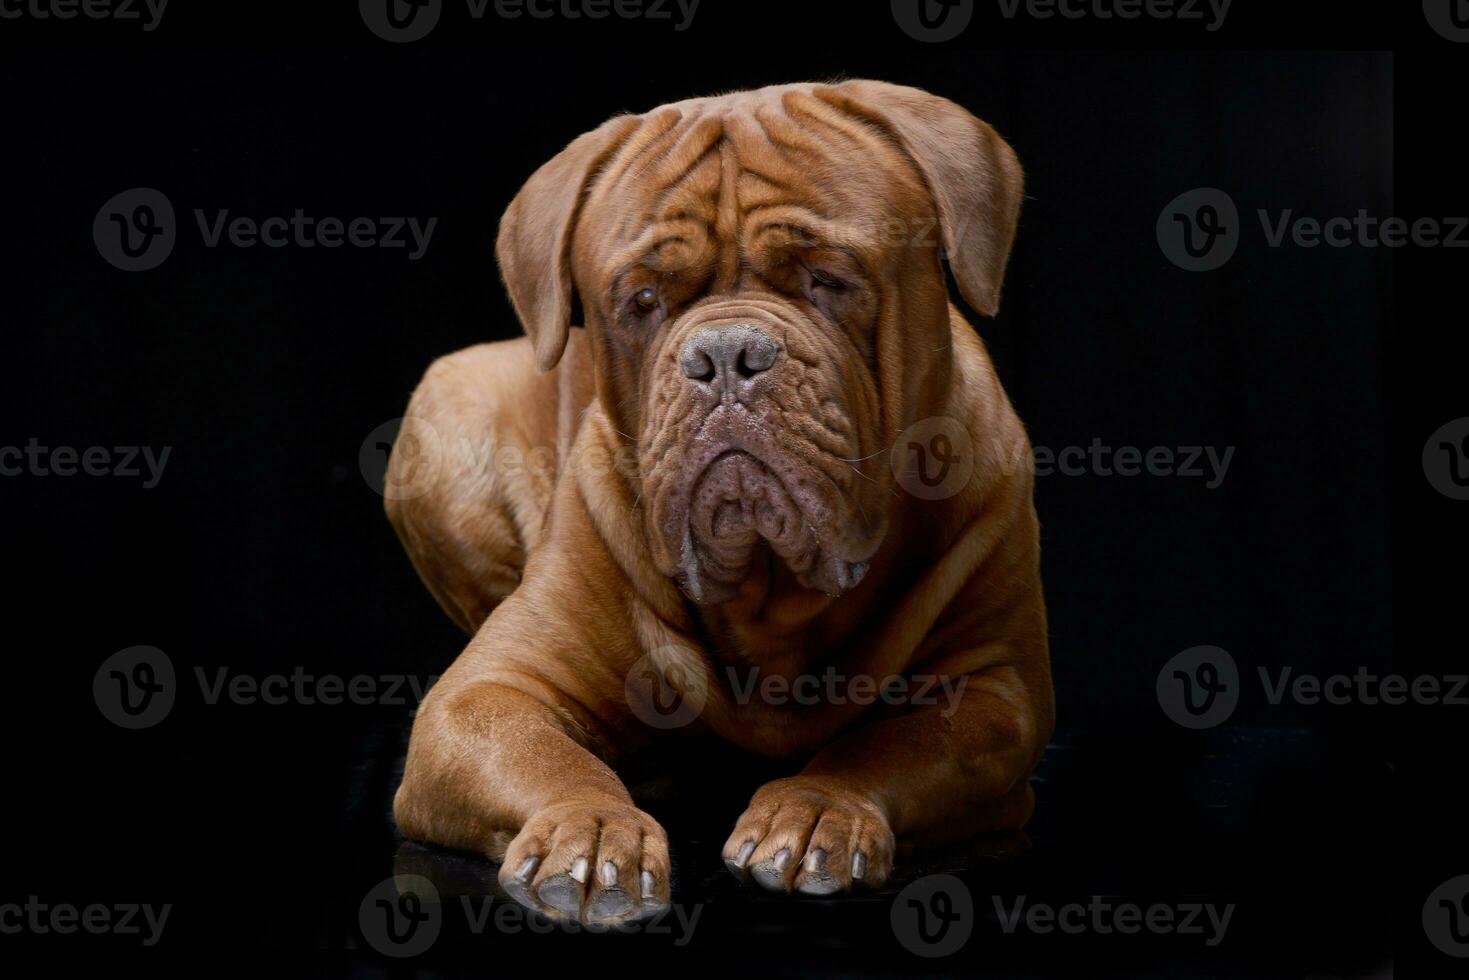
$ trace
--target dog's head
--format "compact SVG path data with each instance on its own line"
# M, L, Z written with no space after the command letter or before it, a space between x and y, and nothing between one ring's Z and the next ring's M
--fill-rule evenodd
M946 253L960 290L975 310L993 315L1018 216L1023 178L1014 153L992 129L952 102L914 89L866 80L834 85L785 86L673 104L640 116L619 116L578 139L531 177L502 220L497 251L508 290L545 370L558 363L567 341L576 290L589 331L600 399L617 430L637 445L642 517L654 561L697 602L728 600L766 545L810 588L837 595L859 582L884 538L895 493L885 450L912 420L941 411L950 381L950 319L941 256Z

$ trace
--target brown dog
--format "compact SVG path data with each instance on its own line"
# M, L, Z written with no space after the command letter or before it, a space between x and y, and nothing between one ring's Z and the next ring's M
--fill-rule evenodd
M800 774L760 787L723 848L729 866L773 890L826 894L885 881L899 840L917 846L1025 824L1035 805L1028 779L1052 731L1053 709L1029 443L975 331L949 303L941 258L946 253L964 298L987 316L995 312L1021 202L1022 174L1012 150L985 124L948 100L888 83L782 86L669 105L640 116L620 116L578 139L531 178L502 219L497 256L529 339L469 348L435 363L414 396L388 471L388 512L424 580L473 641L422 702L394 812L405 835L502 860L500 882L517 900L555 916L600 922L634 918L670 902L666 833L634 802L611 766L621 752L674 730L711 733L755 753L804 761ZM587 328L571 329L575 293Z

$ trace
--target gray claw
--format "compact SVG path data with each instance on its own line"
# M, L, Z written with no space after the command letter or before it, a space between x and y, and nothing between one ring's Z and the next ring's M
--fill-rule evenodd
M540 856L532 856L523 860L517 868L513 877L503 883L504 890L516 903L531 909L536 909L538 905L530 884L541 861Z
M725 860L726 867L738 878L743 881L748 879L746 864L755 847L755 842L751 840L744 843L734 858Z
M785 871L791 861L791 851L787 848L782 848L770 860L762 862L751 867L750 872L757 884L769 891L785 891Z
M667 911L670 906L657 895L655 877L650 871L642 871L640 880L642 900L639 918L648 918L656 916Z
M827 868L827 855L823 848L815 848L807 856L803 880L797 889L802 894L818 896L830 895L841 890L840 884L830 873Z

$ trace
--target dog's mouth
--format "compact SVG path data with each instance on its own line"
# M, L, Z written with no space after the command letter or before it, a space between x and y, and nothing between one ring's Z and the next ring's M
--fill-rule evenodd
M836 596L855 587L867 572L871 554L840 555L829 538L834 519L831 492L822 493L819 474L766 440L767 444L754 449L728 442L707 442L696 451L686 492L675 494L664 516L662 531L671 546L677 539L675 581L695 602L716 603L733 599L765 544L791 569L803 586Z

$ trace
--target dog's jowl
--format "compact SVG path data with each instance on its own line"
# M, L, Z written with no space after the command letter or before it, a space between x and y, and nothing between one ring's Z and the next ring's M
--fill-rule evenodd
M944 259L972 309L994 315L1021 205L1023 173L1011 148L987 125L947 99L880 81L789 85L690 101L617 118L578 138L531 177L502 218L497 258L527 338L465 349L433 364L413 398L390 468L387 482L413 480L415 494L387 494L389 515L429 589L473 639L421 704L395 815L409 837L481 853L501 863L500 882L520 902L556 917L606 923L648 916L671 902L666 833L633 800L615 771L621 754L648 741L702 733L790 763L791 776L756 788L745 812L731 814L723 857L734 873L769 891L832 894L885 883L899 842L918 846L1025 825L1035 804L1028 780L1054 724L1035 508L1030 446L977 334L946 294ZM952 464L958 451L972 454L935 493L905 490L904 466ZM553 467L485 467L506 453L555 459ZM769 679L802 697L763 697ZM933 445L904 445L931 429ZM760 685L730 686L755 671ZM576 299L586 323L570 323Z

